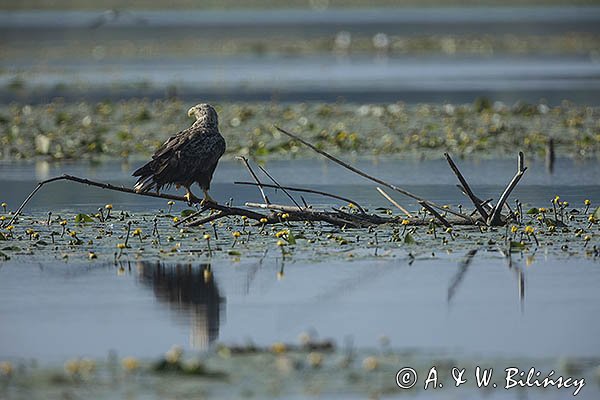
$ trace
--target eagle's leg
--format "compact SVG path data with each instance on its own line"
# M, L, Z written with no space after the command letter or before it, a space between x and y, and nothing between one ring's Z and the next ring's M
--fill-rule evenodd
M194 203L201 203L202 205L203 200L200 199L194 195L191 191L189 186L186 186L186 193L183 197L187 200L188 204L191 205Z
M215 203L216 205L216 201L208 194L208 190L203 188L204 197L202 201L201 200L201 205L205 205L207 203Z

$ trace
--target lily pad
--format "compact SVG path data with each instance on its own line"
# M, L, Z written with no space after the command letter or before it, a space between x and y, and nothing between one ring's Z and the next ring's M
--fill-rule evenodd
M192 209L185 209L180 212L181 217L185 218L197 212L196 210Z
M75 222L78 223L86 223L93 222L93 220L89 215L81 213L80 213L75 216Z
M409 233L407 233L404 237L404 244L409 244L407 245L415 244L416 242L412 235Z

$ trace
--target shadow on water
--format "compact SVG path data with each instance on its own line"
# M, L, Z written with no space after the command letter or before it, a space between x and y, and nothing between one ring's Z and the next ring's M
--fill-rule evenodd
M213 278L210 264L201 264L197 267L190 264L178 264L170 266L159 262L142 262L137 262L138 281L152 289L154 294L160 303L166 304L180 316L189 315L191 329L190 334L190 347L197 349L205 349L218 338L220 325L224 312L225 298L221 296L218 286Z

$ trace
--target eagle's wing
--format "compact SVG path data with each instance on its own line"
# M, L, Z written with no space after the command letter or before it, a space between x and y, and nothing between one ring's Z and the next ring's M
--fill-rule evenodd
M152 160L133 172L132 176L140 176L135 186L135 190L139 192L145 192L151 190L155 187L158 189L167 182L164 181L165 176L160 176L167 168L171 164L177 163L173 154L186 145L186 141L189 139L191 127L179 132L168 139L163 144L152 156Z
M160 190L161 186L173 183L187 181L192 182L197 174L209 171L211 176L219 159L225 151L225 142L221 135L199 131L190 127L169 138L154 154L151 161L132 174L140 177L135 186L136 190L144 192L156 187Z

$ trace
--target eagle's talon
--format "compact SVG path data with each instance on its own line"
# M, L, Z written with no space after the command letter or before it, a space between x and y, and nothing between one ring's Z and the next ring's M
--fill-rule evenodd
M202 204L202 200L197 197L190 192L189 191L183 196L187 201L188 206L192 206L194 203L198 203Z

